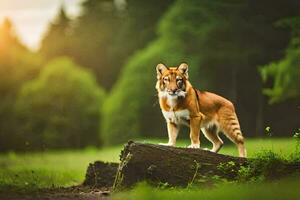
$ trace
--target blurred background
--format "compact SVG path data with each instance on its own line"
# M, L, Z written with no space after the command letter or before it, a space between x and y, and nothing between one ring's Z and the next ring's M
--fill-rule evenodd
M159 108L155 88L156 76L155 67L159 63L176 66L184 61L189 64L190 80L195 87L220 94L234 102L245 137L265 137L266 128L275 137L291 137L300 126L300 2L296 0L137 0L25 0L0 0L0 151L22 151L83 148L90 146L99 147L120 144L135 138L167 138L166 125ZM185 129L179 136L188 140L188 134Z

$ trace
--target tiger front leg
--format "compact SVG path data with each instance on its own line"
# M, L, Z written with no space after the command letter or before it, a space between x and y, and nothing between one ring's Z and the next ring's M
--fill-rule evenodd
M176 144L176 140L179 130L179 125L176 124L171 122L169 122L167 123L168 135L168 139L169 137L168 143L159 143L160 145L171 146L175 146Z
M190 133L191 145L188 146L188 148L200 148L200 127L202 118L200 117L195 117L190 119Z

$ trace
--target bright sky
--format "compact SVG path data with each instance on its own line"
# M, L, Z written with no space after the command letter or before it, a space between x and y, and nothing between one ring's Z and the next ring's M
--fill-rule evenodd
M36 50L39 46L40 39L47 29L48 24L53 20L62 4L64 4L67 12L68 16L73 17L77 16L80 12L80 3L84 0L0 0L0 21L2 24L3 18L8 17L11 19L15 27L17 33L22 42L30 48Z

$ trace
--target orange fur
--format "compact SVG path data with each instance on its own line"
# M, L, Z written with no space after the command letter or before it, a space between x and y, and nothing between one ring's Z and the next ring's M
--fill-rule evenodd
M178 67L169 67L169 68L162 64L157 64L157 81L156 86L159 96L159 101L162 112L167 122L169 141L166 145L175 146L178 132L181 125L188 125L190 129L190 135L191 143L190 148L200 148L200 128L204 134L213 144L211 151L218 152L222 146L223 142L218 135L219 132L222 132L237 145L240 157L246 157L246 150L244 146L244 138L241 131L238 119L236 115L234 105L228 100L218 95L209 92L205 92L194 89L188 79L188 64L183 63Z

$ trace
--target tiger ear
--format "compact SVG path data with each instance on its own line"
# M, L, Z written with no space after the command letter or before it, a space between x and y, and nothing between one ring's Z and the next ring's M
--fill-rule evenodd
M157 65L156 68L157 75L157 79L160 79L162 74L167 70L169 69L163 64L161 63Z
M181 63L179 67L177 67L177 71L178 70L184 75L187 80L189 76L188 75L188 64L186 63L182 63L182 65Z

